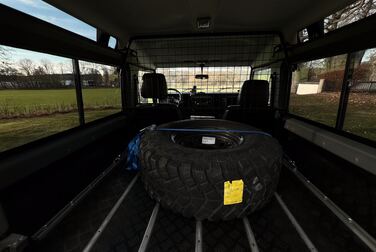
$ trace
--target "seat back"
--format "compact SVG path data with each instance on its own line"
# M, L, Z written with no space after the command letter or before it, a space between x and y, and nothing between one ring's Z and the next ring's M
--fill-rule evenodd
M223 116L223 119L241 122L246 123L264 130L269 131L272 129L273 117L273 113L272 109L268 106L269 96L269 82L264 80L249 80L245 81L238 96L238 104L234 106L228 106Z
M165 77L163 74L155 73L147 73L143 75L142 79L143 81L141 89L141 96L144 98L162 99L166 99L167 97L167 85Z
M177 105L174 104L158 103L155 101L165 99L167 98L167 85L165 77L163 74L153 73L147 73L143 75L143 82L141 88L141 96L144 98L153 98L153 104L140 104L135 108L134 112L135 120L135 124L136 130L138 130L153 124L157 125L168 122L182 119L180 110Z
M269 82L264 80L249 80L245 81L238 96L238 105L239 105L243 108L256 109L267 108L268 106L269 94Z

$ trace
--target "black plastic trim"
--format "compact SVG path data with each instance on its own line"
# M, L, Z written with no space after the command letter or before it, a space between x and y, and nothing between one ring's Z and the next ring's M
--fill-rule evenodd
M342 130L336 129L333 125L333 127L314 121L288 112L287 116L285 117L289 117L294 118L313 125L317 127L328 131L350 139L369 146L371 147L375 147L376 149L376 141L371 140L354 134Z
M376 33L376 15L372 15L368 17L328 33L321 37L314 40L293 46L288 49L289 58L293 63L297 63L322 58L329 57L335 55L345 54L357 51L374 47L376 44L376 36L371 35Z

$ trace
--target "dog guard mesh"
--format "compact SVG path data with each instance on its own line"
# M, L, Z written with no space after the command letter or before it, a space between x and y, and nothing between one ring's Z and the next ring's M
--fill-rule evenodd
M154 71L165 75L168 87L177 90L183 94L196 94L218 96L224 97L236 96L241 88L242 84L253 76L253 79L262 79L270 81L272 71L269 67L253 69L256 67L270 63L275 55L275 50L280 43L279 35L271 34L256 35L201 36L189 37L159 38L135 39L132 44L131 48L136 56L138 66L140 66L138 73L138 90L140 91L142 83L142 77L144 73ZM141 96L139 91L139 103L151 103L153 99L146 99ZM236 102L235 98L232 102Z

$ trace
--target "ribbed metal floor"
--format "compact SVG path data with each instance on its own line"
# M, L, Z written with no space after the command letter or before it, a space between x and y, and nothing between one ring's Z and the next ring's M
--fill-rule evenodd
M123 201L119 202L119 206L112 217L93 244L88 247L87 251L113 252L120 251L273 251L369 251L339 220L308 191L304 187L288 170L284 168L276 197L260 211L256 212L244 219L222 222L213 222L205 221L198 223L193 219L188 219L162 208L150 199L143 187L142 181L138 178L127 194ZM116 171L103 184L99 193L103 198L92 197L91 201L105 202L108 206L102 210L101 218L92 221L95 225L90 224L90 231L86 232L86 236L82 236L83 226L88 226L86 221L91 215L84 212L89 210L84 206L77 209L80 214L71 214L68 218L69 222L65 221L58 230L66 230L68 223L76 223L77 230L73 231L79 238L75 238L67 233L59 237L59 232L52 234L37 248L45 248L37 251L80 251L84 248L83 243L87 245L95 232L94 226L99 227L104 218L106 213L110 212L109 206L115 204L114 194L119 200L121 193L117 190L110 198L106 199L113 191L112 187L117 183L110 183L118 180L118 188L124 190L130 183L132 175L122 171Z

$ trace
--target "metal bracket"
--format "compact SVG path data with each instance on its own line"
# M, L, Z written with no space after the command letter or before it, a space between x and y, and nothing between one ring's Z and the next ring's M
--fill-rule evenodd
M0 252L20 252L24 251L28 244L28 239L26 236L18 234L14 234L12 233L4 239L0 241Z

